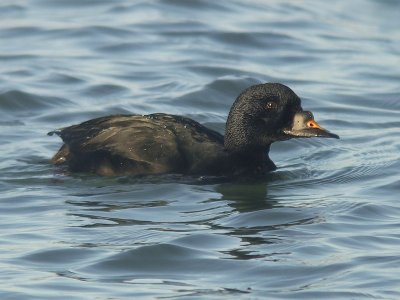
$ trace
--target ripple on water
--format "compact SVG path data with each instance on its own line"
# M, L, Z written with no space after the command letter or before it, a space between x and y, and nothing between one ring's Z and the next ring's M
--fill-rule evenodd
M347 299L372 298L399 299L399 170L400 166L398 62L399 36L398 1L335 1L335 5L321 1L194 1L164 0L154 1L60 0L10 1L0 2L1 27L0 120L0 200L1 250L0 299L55 299L61 296L70 299L116 298L120 299L170 297L220 298ZM340 135L341 140L315 139L292 140L274 144L270 153L279 169L256 182L228 182L214 178L189 178L178 175L138 177L104 178L88 174L70 174L49 164L48 160L61 144L60 138L45 136L48 131L107 114L165 112L186 115L222 132L230 106L241 91L251 85L266 81L286 83L302 98L304 108L312 110L321 125Z
M44 110L47 108L65 106L70 105L71 101L62 98L46 96L42 96L21 91L17 90L14 90L6 92L0 94L0 106L1 110L6 111L13 114L19 114L23 112L29 112L33 110Z
M31 253L19 258L31 264L37 265L39 266L43 264L49 265L51 265L54 267L59 266L63 266L64 269L66 264L70 268L75 267L79 267L83 261L94 260L101 258L103 251L92 248L73 248L69 249L61 248L59 249L47 249L46 251L42 251Z
M200 90L189 93L171 100L174 103L184 108L186 107L202 109L212 109L212 111L221 113L226 116L228 115L230 107L240 92L250 85L261 83L249 77L240 78L240 77L229 78L223 78L215 80L204 87Z
M109 97L120 97L129 92L129 89L123 86L112 84L97 84L99 85L94 85L84 88L80 93L85 96L95 97L99 98L100 97L104 98Z

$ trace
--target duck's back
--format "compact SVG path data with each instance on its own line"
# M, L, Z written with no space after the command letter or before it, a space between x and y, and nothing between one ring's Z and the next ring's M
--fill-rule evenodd
M213 175L218 156L223 156L223 135L207 128L195 121L184 117L162 114L152 114L150 115L120 115L97 118L80 124L64 128L54 132L62 138L65 143L51 161L56 164L67 164L71 171L93 172L103 175L148 174L173 173L194 174L201 174L206 170Z

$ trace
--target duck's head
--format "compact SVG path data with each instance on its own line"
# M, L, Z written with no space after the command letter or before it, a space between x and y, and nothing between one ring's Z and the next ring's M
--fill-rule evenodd
M252 86L242 92L233 104L229 114L226 126L225 141L225 148L229 151L241 152L253 149L265 149L273 142L292 138L311 137L340 138L339 136L328 131L323 128L315 121L312 113L308 111L304 111L301 106L301 100L291 89L284 85L277 83L267 83Z

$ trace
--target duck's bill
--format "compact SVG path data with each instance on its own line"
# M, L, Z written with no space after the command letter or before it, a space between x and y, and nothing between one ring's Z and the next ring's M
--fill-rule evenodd
M315 137L334 138L339 139L339 136L323 128L315 121L313 116L311 112L303 111L302 112L298 112L294 115L292 126L283 130L283 133L291 137Z

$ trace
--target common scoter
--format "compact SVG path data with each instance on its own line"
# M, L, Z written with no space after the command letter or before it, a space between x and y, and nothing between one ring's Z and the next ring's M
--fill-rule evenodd
M71 172L91 172L103 175L163 174L167 173L218 176L250 176L263 174L277 168L268 155L270 146L273 142L302 137L315 137L340 138L335 134L331 133L318 125L310 111L303 111L300 98L287 86L277 83L266 83L252 86L243 91L232 105L226 124L225 136L204 126L193 120L185 117L160 113L145 115L115 115L97 118L75 125L50 132L49 135L56 134L60 136L64 143L51 161L56 165L66 164Z

